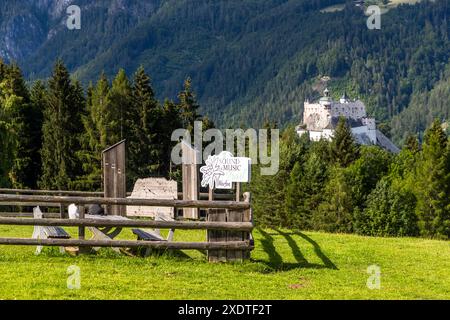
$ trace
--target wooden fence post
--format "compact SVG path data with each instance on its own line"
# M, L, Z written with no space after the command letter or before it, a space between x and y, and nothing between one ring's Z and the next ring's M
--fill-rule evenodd
M60 215L61 219L67 219L68 217L68 216L65 212L65 207L63 203L60 203L59 207L60 209ZM61 196L61 193L57 194L60 196Z
M227 209L209 209L207 212L208 216L206 221L215 222L226 222ZM220 242L227 241L227 232L220 230L207 230L207 242ZM227 250L208 250L208 262L221 262L226 261L227 257ZM214 200L214 190L210 188L209 191L209 200L212 201Z
M220 209L208 209L208 221L223 222L252 222L252 217L251 208L244 210ZM209 262L241 261L250 258L250 250L208 250L208 258ZM251 235L249 232L233 231L209 230L207 233L207 242L219 242L224 241L228 242L237 241L251 241ZM244 202L251 203L251 196L249 192L245 192L244 195ZM209 200L213 201L213 191L210 189L209 196L210 194Z
M81 240L85 240L85 227L83 226L79 226L78 229L78 238ZM85 219L85 207L84 205L80 205L78 206L79 214L79 219ZM90 252L90 248L86 247L78 247L78 252L79 254L88 253Z
M233 210L227 210L227 221L230 222L242 222L243 220L244 213L243 211ZM242 251L232 250L228 250L226 254L226 260L229 261L242 261L244 252ZM231 231L227 231L227 234L226 241L243 241L244 233L242 232Z
M243 211L243 217L242 222L249 222L253 223L253 217L251 205L249 208ZM253 241L252 234L249 232L242 232L243 236L242 240L248 240L251 244L253 247ZM251 202L251 193L246 191L243 195L244 201L250 204ZM243 253L243 259L250 259L251 251L252 250L245 250Z
M200 152L196 149L182 140L181 144L182 154L182 188L183 200L199 200L199 186L200 182L199 175ZM183 208L183 217L191 219L198 219L200 211L198 208Z
M85 227L83 226L79 226L78 231L80 240L84 240L85 238ZM79 213L79 219L84 219L85 217L85 209L84 205L80 205L79 207L78 205Z

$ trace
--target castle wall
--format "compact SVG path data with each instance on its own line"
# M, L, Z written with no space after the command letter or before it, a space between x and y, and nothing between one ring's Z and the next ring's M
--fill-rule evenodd
M333 117L336 117L343 116L347 118L359 119L367 116L364 104L363 103L359 101L354 101L356 102L342 103L333 103L331 107L331 113Z
M373 118L362 118L361 120L363 124L367 126L369 130L376 130L376 126L375 119Z
M365 106L361 100L351 101L344 95L339 102L332 101L327 90L324 91L325 96L320 99L318 103L314 103L304 102L303 125L297 127L297 133L301 136L308 133L311 141L318 141L322 139L331 140L334 134L334 128L336 124L336 118L342 116L348 119L348 123L352 126L351 130L358 143L363 144L379 144L379 140L386 140L383 144L389 150L395 150L392 152L398 152L398 148L393 145L389 140L376 129L376 123L374 118L367 117Z
M334 130L329 129L325 129L321 131L309 131L310 139L312 141L319 141L322 139L329 140L333 137L334 133Z
M367 136L373 144L376 144L377 140L376 139L376 131L377 130L368 128L368 126L363 126L359 127L355 127L351 128L353 135L362 134L368 135Z
M305 102L304 107L303 119L303 123L306 124L308 129L313 130L318 130L317 124L319 123L323 125L322 129L328 124L328 120L332 117L338 117L342 116L346 118L351 118L356 120L366 118L364 124L368 126L371 129L375 129L375 120L372 118L367 118L367 115L364 104L358 100L359 101L344 103L340 103L332 102L330 110L319 103L311 103ZM313 120L319 117L321 121L315 121Z

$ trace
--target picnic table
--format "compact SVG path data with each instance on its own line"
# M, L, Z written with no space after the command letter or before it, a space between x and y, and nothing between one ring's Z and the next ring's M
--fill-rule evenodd
M33 234L32 235L32 239L70 239L70 235L61 227L47 226L34 226ZM36 219L43 219L43 214L38 205L37 207L33 208L33 217ZM39 245L36 249L35 254L38 255L42 252L43 246ZM60 251L61 253L65 253L65 248L61 246Z
M151 241L172 241L174 234L175 229L170 229L167 238L164 238L161 234L159 229L135 229L137 228L131 230L137 237L138 240ZM113 239L119 235L122 230L122 227L88 227L88 228L94 236L90 240L108 240ZM123 216L109 215L92 215L86 214L85 217L87 219L92 219L110 221L117 221L132 220L128 218ZM174 221L174 219L165 215L156 214L155 220L160 221ZM147 248L145 251L144 256L148 256L151 252L151 248ZM112 249L119 253L123 252L118 248L113 247ZM98 251L101 247L93 247L94 251Z
M119 235L122 230L122 227L87 227L93 235L92 240L108 240L113 239ZM110 221L117 221L130 220L130 219L122 216L112 215L92 215L86 214L84 219L92 219ZM120 253L119 248L111 248L116 252ZM94 250L97 251L101 248L99 247L93 247Z
M35 226L32 238L40 239L55 238L68 239L72 237L61 227ZM164 238L161 234L159 229L132 229L132 232L136 235L138 240L149 241L173 241L174 229L171 229L168 234L167 238ZM123 228L121 227L108 226L102 227L97 227L89 226L88 229L92 234L91 240L110 240L116 238L121 232ZM113 215L99 215L85 214L83 219L91 219L109 221L107 222L116 221L128 221L132 219L123 216ZM165 215L156 214L155 220L160 221L174 221L174 219ZM34 218L38 219L43 218L43 214L37 206L34 210ZM36 254L40 254L43 246L39 245L36 250ZM151 252L150 247L145 250L144 256L148 256ZM112 247L113 250L119 253L123 252L117 247ZM64 253L67 248L61 247L60 248L61 253ZM92 247L93 250L98 251L101 247ZM73 216L72 218L78 218L78 216Z

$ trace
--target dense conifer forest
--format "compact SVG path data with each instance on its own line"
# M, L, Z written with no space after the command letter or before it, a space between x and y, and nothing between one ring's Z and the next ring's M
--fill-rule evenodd
M111 81L103 72L85 91L78 81L73 81L67 69L61 61L57 61L50 79L46 82L36 81L28 88L17 65L0 63L0 187L56 189L61 190L101 190L101 150L123 139L127 138L127 176L129 190L138 177L161 176L180 180L179 171L170 168L171 134L177 128L192 128L195 120L202 120L204 129L215 126L208 118L201 116L190 77L185 80L175 101L166 99L162 102L157 99L149 76L142 67L138 68L130 80L122 69ZM440 120L436 119L426 131L422 142L414 135L409 136L402 151L396 156L376 146L358 146L345 122L342 118L331 141L310 142L305 135L300 138L291 126L282 131L280 146L280 169L276 175L261 175L258 165L253 166L252 181L248 187L253 194L254 211L257 223L273 227L286 227L387 236L421 236L449 238L450 232L450 141ZM271 130L277 126L267 122L265 126Z
M180 90L176 102L168 99L161 102L156 99L149 75L145 71L143 67L138 68L130 80L121 68L112 81L102 73L96 83L91 83L85 90L78 81L74 81L62 61L57 61L50 79L45 82L38 80L28 89L20 70L15 64L9 65L0 61L0 157L0 187L53 189L62 190L101 190L101 151L123 139L127 139L127 169L128 187L132 186L137 177L178 175L176 171L170 171L170 153L175 142L171 142L171 134L174 129L187 127L196 120L203 121L205 129L213 126L213 122L199 114L195 94L192 90L191 78L187 78L180 86Z
M103 72L112 79L121 67L130 78L141 63L152 76L157 98L163 100L167 97L174 100L185 77L191 76L203 114L208 115L218 126L247 126L260 127L267 121L276 121L280 127L300 123L304 99L319 96L316 84L321 77L328 75L331 92L338 96L345 90L353 98L359 97L366 103L370 114L376 118L385 133L401 146L410 134L418 134L421 141L426 127L430 126L434 118L449 120L448 108L441 101L449 101L449 24L450 0L422 1L415 5L401 5L382 15L380 30L368 30L363 9L354 5L353 1L337 0L207 0L95 1L79 0L82 14L82 26L80 30L67 30L64 23L65 13L61 8L48 9L49 0L4 1L0 5L0 30L16 43L8 43L9 52L0 54L18 62L28 80L50 78L53 63L62 57L71 73L86 86ZM334 4L347 4L344 10L328 12L322 9Z
M75 33L57 29L53 37L37 49L18 53L19 64L11 58L0 62L0 187L101 191L101 150L123 139L127 139L127 184L129 191L138 177L163 176L180 180L179 170L170 166L171 132L178 128L192 128L193 121L202 120L204 127L256 127L281 128L280 171L274 176L260 176L259 166L254 166L252 183L247 187L253 192L255 220L262 225L388 236L422 236L448 239L450 234L450 147L448 127L450 94L449 0L424 1L414 6L400 6L382 15L382 30L368 30L363 11L349 0L343 10L330 13L320 12L324 7L345 2L336 0L296 1L279 0L213 1L173 1L128 2L129 14L111 9L106 2L99 1L84 19L83 32ZM345 92L366 102L370 114L376 117L380 129L403 147L398 155L391 154L378 147L357 145L344 121L340 122L333 141L311 142L295 133L293 126L300 122L304 99L318 97L320 78L329 76L328 86L335 95ZM0 5L0 29L8 22L6 18L20 12L17 1L8 1ZM37 26L45 17L46 12L35 9Z
M255 219L259 224L274 227L285 227L333 232L352 232L365 235L382 236L422 236L449 239L450 233L450 142L440 122L437 118L426 131L423 142L420 144L416 136L409 136L406 144L399 154L392 154L376 146L360 146L356 144L346 123L342 118L331 141L310 142L306 135L299 138L293 128L287 128L281 137L280 152L280 171L274 176L261 176L257 167L252 171L253 179L250 187L254 197Z

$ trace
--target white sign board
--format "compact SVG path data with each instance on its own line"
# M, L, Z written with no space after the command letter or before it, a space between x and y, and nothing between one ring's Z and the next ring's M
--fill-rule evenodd
M234 157L230 152L224 151L219 154L220 155L209 156L207 160L205 161L206 165L201 167L200 171L203 175L201 183L202 187L208 186L212 189L232 189L232 182L249 182L251 172L250 168L252 159L244 157Z

